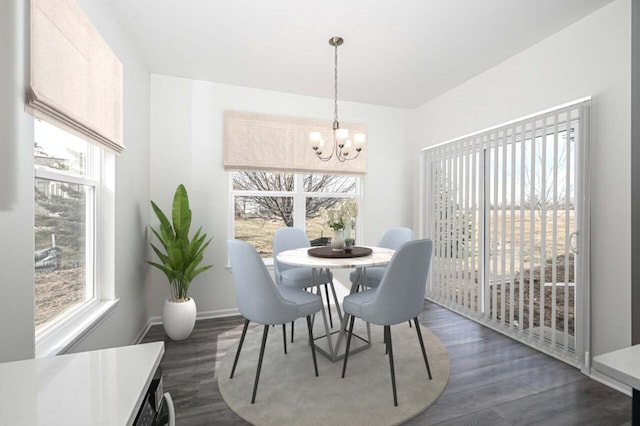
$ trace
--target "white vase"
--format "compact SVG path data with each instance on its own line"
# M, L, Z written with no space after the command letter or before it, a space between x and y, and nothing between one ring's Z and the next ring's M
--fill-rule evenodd
M345 243L343 235L343 230L334 230L334 235L331 241L331 246L333 251L340 251L344 249Z
M173 340L183 340L189 337L194 327L197 313L195 302L191 297L186 300L173 301L167 298L164 303L162 316L164 329L168 336Z

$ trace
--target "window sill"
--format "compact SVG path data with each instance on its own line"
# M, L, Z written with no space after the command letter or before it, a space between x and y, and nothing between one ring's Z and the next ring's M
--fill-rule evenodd
M50 357L68 352L107 318L115 309L120 299L115 300L97 301L90 303L82 309L55 325L50 329L42 332L36 338L36 358Z

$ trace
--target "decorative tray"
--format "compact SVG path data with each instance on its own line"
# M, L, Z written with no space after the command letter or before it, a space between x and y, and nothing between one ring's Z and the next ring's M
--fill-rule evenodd
M330 247L315 247L308 250L309 255L314 257L329 258L348 258L363 257L371 254L373 249L365 247L353 246L350 251L345 250L335 251Z

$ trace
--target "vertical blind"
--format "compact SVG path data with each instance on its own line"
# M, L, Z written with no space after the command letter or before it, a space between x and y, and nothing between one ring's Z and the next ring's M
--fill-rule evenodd
M31 81L27 96L27 111L34 115L101 146L115 153L123 152L123 66L74 0L31 0Z
M585 308L588 276L580 271L589 251L577 252L578 229L585 229L584 195L587 182L584 173L588 161L587 148L588 99L577 102L423 150L423 174L425 183L424 216L426 235L434 240L434 255L429 291L431 299L575 364L582 361L578 354L584 346L577 328L589 326L579 312ZM586 324L577 324L580 317Z
M333 135L332 122L328 121L235 111L226 111L224 117L225 126L224 135L224 167L228 170L253 170L302 172L324 174L343 174L362 175L366 173L366 148L362 150L357 159L340 162L335 158L325 162L317 158L308 141L309 132L320 132L330 147ZM341 123L341 128L348 129L350 135L358 132L365 133L365 128L362 124L348 123Z

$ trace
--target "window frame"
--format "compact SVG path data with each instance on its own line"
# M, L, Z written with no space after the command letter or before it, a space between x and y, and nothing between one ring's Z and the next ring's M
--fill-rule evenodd
M85 234L87 250L86 257L86 281L91 280L91 285L85 283L85 291L89 291L90 297L50 320L35 332L35 347L36 357L46 357L71 351L76 346L114 311L118 303L114 293L114 274L115 236L114 229L115 199L113 195L115 186L115 155L101 147L85 140L87 144L87 168L84 176L35 164L35 151L34 155L34 187L36 178L57 182L88 186L92 188L93 203L87 202L86 220L87 228L92 227ZM56 127L61 131L67 131L43 120L48 125ZM34 126L38 119L34 119Z
M293 214L293 227L300 228L306 232L306 206L305 201L307 197L320 198L355 198L358 203L358 212L356 220L356 227L354 230L356 235L363 235L364 224L363 223L363 206L364 202L363 185L363 176L357 175L351 175L355 180L355 190L350 193L322 192L314 192L304 191L304 176L309 175L330 175L326 173L297 172L283 171L272 171L272 173L279 173L292 174L294 177L294 189L291 191L257 191L235 190L233 187L233 174L237 171L228 171L229 199L229 209L228 234L229 238L235 238L234 228L235 216L235 198L240 196L256 196L289 197L293 198L294 213ZM268 258L263 258L265 265L271 269L273 266L273 257ZM227 259L227 270L231 267Z

